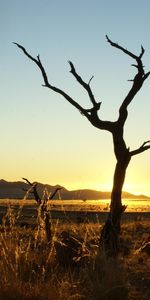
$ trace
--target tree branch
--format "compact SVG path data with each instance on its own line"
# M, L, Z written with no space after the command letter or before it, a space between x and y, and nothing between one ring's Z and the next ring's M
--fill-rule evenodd
M150 149L150 140L145 142L140 146L140 147L135 150L131 151L130 154L132 156L139 154L149 149Z
M145 51L142 45L141 47L141 51L138 57L137 55L136 55L116 43L112 42L106 34L106 38L110 45L120 50L135 60L136 60L136 64L133 64L131 65L137 68L137 73L132 81L133 83L131 88L129 92L125 98L121 106L120 105L118 123L122 126L123 126L127 118L128 112L127 113L127 108L130 103L133 99L134 97L141 88L143 83L148 77L150 74L150 72L145 73L144 71L144 67L141 59L142 59L143 56Z
M90 121L92 125L100 129L105 130L112 132L112 130L113 122L106 121L100 120L97 114L97 112L100 108L101 102L97 103L92 93L90 86L90 81L93 79L91 78L88 85L82 79L76 72L76 71L72 62L69 62L71 68L71 72L77 80L86 90L87 91L93 106L91 109L86 109L82 107L82 106L66 93L62 90L54 86L53 86L49 83L47 75L39 56L39 55L35 58L29 54L25 48L21 45L17 43L13 43L18 46L17 47L21 49L25 55L37 65L41 72L44 81L44 85L43 86L48 88L61 95L72 105L80 111L82 115L83 115Z
M54 86L53 86L49 83L47 75L45 70L41 62L39 55L38 54L37 58L32 57L23 46L19 44L14 42L14 44L24 52L24 54L38 66L42 74L42 75L44 82L44 86L52 90L57 93L61 94L68 102L78 109L81 113L87 117L88 117L88 115L85 109L74 100L67 94L62 90Z
M61 188L56 188L51 195L49 199L50 200L52 200L56 194L59 190L63 189L63 187L59 187Z
M45 84L45 86L48 86L49 84L48 80L47 75L43 66L41 62L39 54L37 57L37 59L36 59L29 54L24 47L19 44L14 42L14 44L18 46L18 48L20 48L29 59L35 62L38 67L40 68Z
M133 59L137 59L139 57L137 56L123 47L118 44L113 42L109 39L108 35L106 35L106 40L107 38L108 43L110 43L110 45L121 50L122 51L126 54L133 58ZM141 45L141 49L140 58L142 57L145 51L143 47Z
M34 197L37 203L40 204L41 204L42 201L40 196L39 195L37 191L37 183L33 182L32 184L27 178L21 178L28 183L32 188L32 192L34 195ZM30 192L31 194L31 191Z
M91 82L94 77L94 76L93 74L88 83L89 86Z
M97 103L95 100L95 99L90 87L90 83L93 77L93 75L91 78L88 84L83 81L81 77L80 77L76 71L74 66L72 62L70 60L69 62L71 69L70 71L76 79L83 87L88 93L90 99L92 104L93 104L94 107Z

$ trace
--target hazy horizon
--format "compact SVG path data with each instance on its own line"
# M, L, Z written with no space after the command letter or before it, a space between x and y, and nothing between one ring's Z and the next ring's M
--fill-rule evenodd
M87 187L83 188L78 188L78 187L74 189L69 188L71 187L64 186L60 184L59 183L59 182L55 184L47 183L48 182L37 181L37 183L42 184L46 186L46 185L55 186L61 186L69 191L79 191L79 192L83 190L92 190L98 192L107 193L111 193L111 189L109 190L105 190L91 189ZM136 193L130 192L126 190L124 190L123 188L122 193L127 193L132 194L136 196L141 196L150 197L149 195L141 193ZM1 178L0 181L1 183L1 181L13 183L18 182L22 182L22 183L26 182L21 178L20 180L8 180ZM122 200L124 198L123 194L122 196Z

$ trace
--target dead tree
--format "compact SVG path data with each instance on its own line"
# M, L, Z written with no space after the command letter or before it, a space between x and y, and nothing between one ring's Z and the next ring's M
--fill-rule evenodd
M27 178L21 178L28 183L30 187L27 191L28 193L32 193L34 195L34 199L35 199L38 205L38 206L43 214L43 217L45 226L45 230L47 241L50 242L51 240L51 235L52 237L51 230L51 224L49 212L47 202L49 201L47 200L52 200L58 191L62 189L60 186L60 188L56 188L50 196L46 199L44 198L43 200L40 196L37 190L37 183L35 182L31 183Z
M136 155L141 153L150 148L150 141L144 142L140 147L136 149L131 151L126 145L123 134L124 134L124 125L126 121L128 114L128 107L131 102L135 96L141 88L144 82L150 74L150 72L145 73L144 68L142 61L143 56L145 51L141 45L141 51L138 56L134 54L118 44L113 42L106 35L107 42L112 46L124 53L131 58L132 58L135 63L131 66L134 66L136 70L136 73L133 79L131 87L127 95L123 101L119 109L119 115L117 120L115 122L102 120L98 115L98 112L101 106L101 102L96 101L90 85L91 81L94 78L92 77L87 84L76 71L75 67L71 61L69 61L70 71L80 85L84 88L88 95L92 106L90 109L83 108L83 107L65 92L61 89L52 85L49 81L47 74L43 65L40 59L39 55L35 58L28 53L26 49L22 46L16 43L15 44L23 51L26 56L36 64L41 72L44 82L43 86L48 88L53 91L61 95L72 105L81 112L82 116L83 114L93 126L99 129L108 131L112 134L114 149L116 160L116 164L113 181L113 187L111 195L111 202L109 215L107 220L102 230L100 240L100 244L104 250L106 252L112 255L116 255L118 252L120 226L121 214L125 211L126 207L122 205L121 197L122 193L122 189L124 182L127 168L132 157Z

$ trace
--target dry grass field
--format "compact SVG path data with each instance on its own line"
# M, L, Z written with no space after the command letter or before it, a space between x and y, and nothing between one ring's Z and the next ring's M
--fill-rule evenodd
M91 300L123 300L127 299L132 300L146 300L150 299L150 248L144 251L138 250L144 242L150 239L150 233L149 228L150 222L142 220L136 220L133 222L126 222L122 224L121 237L121 253L117 260L107 259L99 250L98 246L99 240L99 233L102 225L100 223L84 222L79 223L67 220L62 222L57 219L52 219L52 241L48 244L45 238L45 232L42 223L35 222L35 226L18 226L19 213L14 213L13 209L9 206L6 211L1 220L0 233L0 268L1 272L0 279L0 300L6 300L78 300L82 299Z

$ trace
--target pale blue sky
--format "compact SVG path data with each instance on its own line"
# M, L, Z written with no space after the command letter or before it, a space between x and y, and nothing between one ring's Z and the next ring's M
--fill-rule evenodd
M0 118L1 138L0 158L1 178L8 180L20 180L24 175L30 179L52 184L61 184L71 189L76 188L95 188L101 190L111 189L115 163L111 135L96 129L76 110L61 97L42 87L42 77L38 70L19 50L12 42L17 42L25 46L30 53L35 56L39 54L49 76L49 81L67 92L85 107L90 105L89 98L70 73L67 61L72 60L83 79L87 81L94 75L91 85L94 94L97 100L102 101L101 119L115 120L118 115L118 108L132 84L126 80L133 78L135 70L131 65L133 61L127 56L113 48L106 42L105 35L108 34L112 40L119 43L130 50L138 54L142 43L146 51L143 60L146 70L150 70L150 41L149 37L150 19L150 4L148 0L141 1L135 0L131 1L71 0L53 1L49 0L16 0L10 1L0 1L0 20L1 42L0 54L1 68L0 74L1 88L0 92L1 100ZM145 83L142 89L129 107L129 116L125 128L125 137L127 145L132 149L138 147L145 141L150 139L150 77ZM125 186L126 190L133 192L150 194L150 150L133 158L128 169Z

